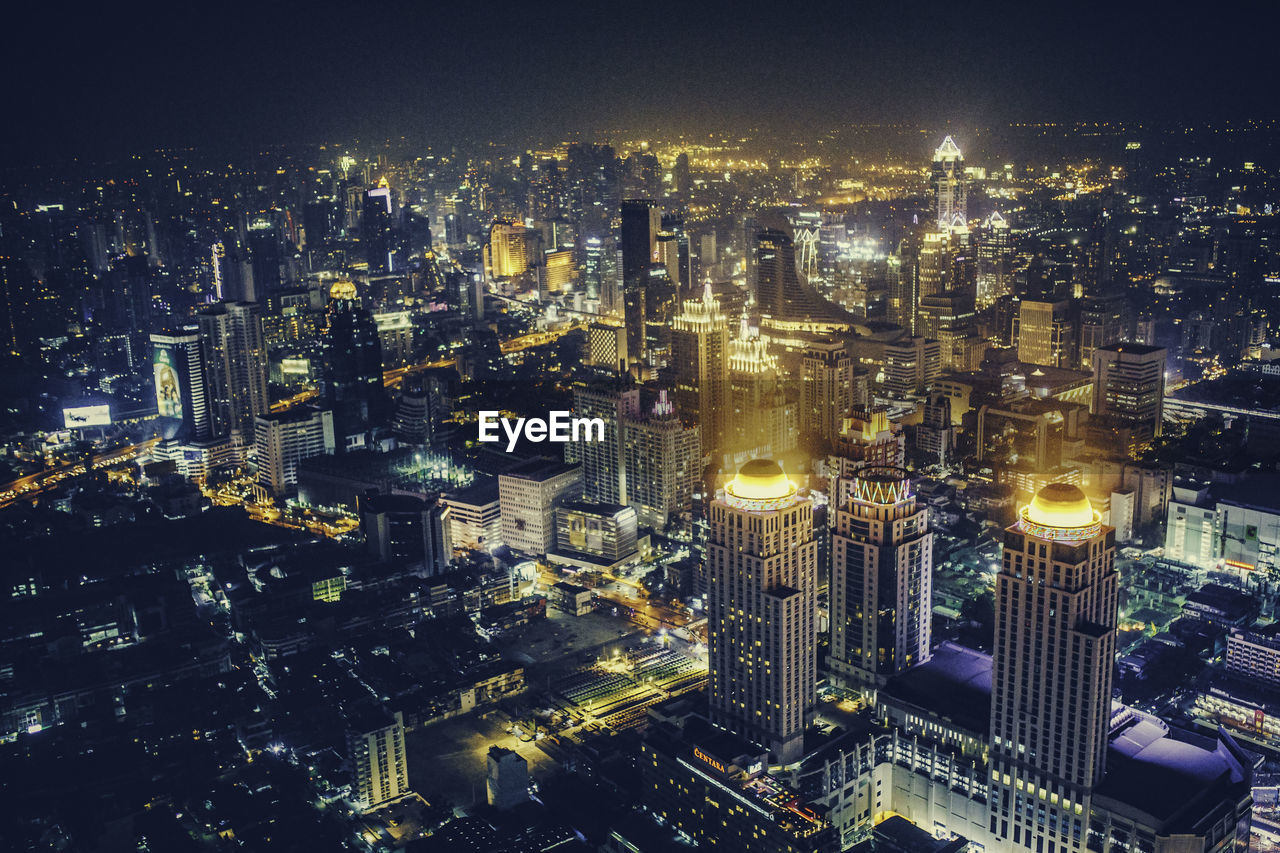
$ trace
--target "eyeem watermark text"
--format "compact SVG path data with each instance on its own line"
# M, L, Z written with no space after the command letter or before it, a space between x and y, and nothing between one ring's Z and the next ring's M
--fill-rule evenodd
M605 433L605 424L602 418L574 418L570 411L551 411L548 418L519 418L513 419L501 417L499 411L479 411L479 442L500 442L499 426L507 439L506 452L513 452L521 435L528 441L536 443L547 441L558 443L577 442L603 442Z

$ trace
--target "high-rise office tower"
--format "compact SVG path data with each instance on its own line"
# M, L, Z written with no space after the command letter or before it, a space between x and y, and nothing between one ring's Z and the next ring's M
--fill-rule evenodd
M917 257L918 295L920 299L942 293L950 289L951 282L949 233L944 230L926 232L921 235Z
M620 248L622 260L622 277L625 285L645 275L652 264L661 262L657 249L658 236L662 228L662 210L655 202L643 199L625 199L621 207Z
M695 295L690 250L690 241L683 214L670 212L662 214L661 225L662 230L659 235L657 250L660 260L668 269L672 279L676 282L679 294L682 298Z
M700 299L685 300L683 310L672 322L672 365L676 406L682 415L699 423L704 453L708 454L722 449L726 434L728 411L728 371L729 327L728 318L721 312L720 305L708 285Z
M677 157L673 167L673 188L678 195L687 199L690 192L692 184L689 158L687 153L681 152Z
M1095 349L1093 356L1093 395L1091 411L1095 416L1114 419L1119 422L1139 425L1145 435L1153 437L1161 435L1165 384L1166 349L1138 344L1112 344Z
M588 299L599 299L599 313L620 316L623 310L621 277L619 255L616 240L612 237L590 237L583 242L583 283Z
M929 660L932 606L932 534L928 529L926 507L918 505L906 471L900 468L871 466L854 471L847 499L836 506L832 535L831 614L831 670L850 685L871 687L904 670Z
M369 311L361 307L355 285L348 281L339 281L331 287L323 334L324 364L322 396L326 407L332 410L339 451L351 445L351 437L365 433L381 419L386 404L383 384L381 346L376 323Z
M334 453L336 445L332 412L311 406L297 406L285 411L264 413L255 418L255 455L258 473L258 482L273 496L282 496L296 489L298 463L303 459Z
M884 379L881 384L883 392L891 398L902 399L911 396L928 387L940 374L942 365L941 348L938 341L920 337L901 339L885 345L883 350L884 368Z
M816 619L817 553L811 500L802 496L774 460L759 459L746 463L711 506L707 566L709 593L710 710L713 722L768 747L781 764L797 760L803 752L803 733L813 713L816 697Z
M648 366L656 370L666 367L671 360L672 322L679 309L676 283L668 274L667 268L660 264L653 264L644 278L644 348L645 360Z
M206 356L198 324L191 323L176 328L151 334L153 373L158 415L162 418L175 419L180 422L179 433L190 440L205 440L214 436L213 422L207 386L208 376Z
M951 459L955 444L955 428L952 417L951 398L945 393L931 392L925 402L921 423L915 426L915 447L922 457L932 464L944 465Z
M1025 299L1020 303L1018 317L1018 359L1026 363L1054 367L1072 367L1074 351L1074 336L1070 313L1070 303L1066 300L1045 301Z
M640 389L625 378L616 381L578 384L573 388L574 414L580 418L600 418L605 423L603 441L571 442L564 445L566 462L581 462L582 494L587 501L625 505L629 502L628 475L623 435L626 419L638 415L640 408Z
M737 337L730 341L729 368L729 413L724 452L737 458L776 455L796 449L799 426L798 405L787 397L780 376L777 358L769 353L769 339L765 336L753 335L744 323Z
M904 464L905 454L905 443L901 427L889 420L887 408L883 406L863 407L852 408L843 418L840 431L834 443L835 454L842 460L851 464L836 471L837 477L849 477L856 468L868 466L901 468ZM841 495L837 502L842 502L848 495Z
M495 220L490 228L489 241L485 251L485 265L491 279L507 279L522 275L529 269L531 235L524 225L506 220Z
M394 255L393 212L395 208L391 191L384 178L378 186L364 193L361 226L361 237L364 245L368 268L371 273L383 273L395 271Z
M253 442L255 418L270 408L267 385L267 356L260 305L250 302L220 302L201 311L197 317L207 360L209 401L214 435L221 436L232 435L246 442Z
M843 419L854 404L854 365L843 342L831 340L812 343L805 350L802 361L802 432L831 441L839 433Z
M283 287L281 237L274 222L270 218L261 217L255 219L248 225L247 240L252 272L251 280L252 284L251 293L263 299Z
M1078 486L1054 483L1042 489L1005 532L1003 558L996 585L990 732L990 831L1018 848L1053 853L1086 850L1093 789L1102 780L1110 731L1117 606L1114 529L1100 524L1100 517Z
M686 425L678 415L666 391L662 391L651 412L645 416L634 416L626 419L623 435L626 470L628 474L627 494L630 505L636 510L639 525L661 531L677 514L690 510L693 493L699 489L702 470L702 452L699 427Z
M402 713L398 711L393 715L378 707L366 706L352 712L347 722L347 737L348 757L353 769L352 797L359 808L367 811L410 794Z
M648 362L647 342L650 329L649 309L651 305L667 303L666 294L658 294L656 299L649 297L646 292L654 265L659 263L657 252L657 237L661 227L661 210L654 202L638 199L629 199L622 202L621 217L620 246L624 321L627 331L627 351L633 364L644 364ZM661 288L669 287L674 295L674 283L668 279L653 282Z
M367 552L386 562L420 565L426 575L440 574L448 570L451 552L444 529L445 505L436 500L409 494L368 494L357 497L357 512L365 539Z
M1081 369L1092 371L1094 366L1094 353L1098 348L1119 343L1128 339L1129 313L1126 295L1119 293L1108 296L1086 296L1080 304L1079 364Z
M992 213L978 233L976 305L978 310L983 310L1001 298L1013 293L1013 265L1015 249L1007 220L998 211Z
M447 410L445 399L448 384L426 372L406 375L400 386L400 391L391 425L398 442L402 444L424 446L440 443L442 439L442 423Z
M947 136L934 152L930 184L933 193L936 221L939 225L948 226L955 224L964 224L967 220L967 184L964 172L964 158L951 136Z
M582 492L582 474L579 466L545 458L536 458L520 464L498 476L502 540L515 551L534 556L546 554L554 548L556 537L555 512L559 503L580 499Z
M584 363L598 373L615 376L621 376L627 374L628 360L626 330L623 326L604 323L593 323L588 327Z
M800 278L797 268L796 247L791 237L782 230L766 229L755 234L753 249L757 305L762 315L774 321L791 321L846 322L850 318L844 311L821 296L813 286Z
M919 295L917 256L917 250L914 241L904 240L886 259L886 273L887 293L886 318L888 322L901 327L911 334L915 334L916 311Z

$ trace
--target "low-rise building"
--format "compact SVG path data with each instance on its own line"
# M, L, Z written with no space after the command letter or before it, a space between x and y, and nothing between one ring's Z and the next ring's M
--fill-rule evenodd
M590 612L592 605L592 592L588 588L566 582L558 582L550 588L549 601L554 608L574 616L580 616Z

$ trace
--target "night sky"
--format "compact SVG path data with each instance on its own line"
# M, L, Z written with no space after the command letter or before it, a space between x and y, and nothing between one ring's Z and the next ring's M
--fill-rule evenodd
M791 132L861 121L996 123L1003 121L1273 117L1280 106L1273 38L1280 15L1273 4L1082 4L860 3L607 4L495 3L263 3L101 4L91 9L45 1L15 15L4 43L5 155L11 161L116 154L164 145L257 144L396 135L431 141L560 137L565 131L639 127L691 132L759 126Z

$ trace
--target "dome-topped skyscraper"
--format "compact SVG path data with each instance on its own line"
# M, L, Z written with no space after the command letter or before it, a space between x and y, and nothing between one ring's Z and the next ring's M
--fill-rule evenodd
M1118 608L1114 529L1105 526L1078 485L1058 483L1043 487L1004 535L1003 563L996 579L991 716L991 815L1002 836L1035 849L1078 850L1087 829L1094 789L1103 779L1112 711L1112 683ZM1043 816L1033 822L1014 809L1012 819L1000 810L1025 792L1044 791L1052 795L1037 800Z
M802 495L775 460L756 459L744 464L711 507L711 528L707 562L710 666L710 705L713 721L748 739L769 747L779 762L788 764L802 756L804 732L816 704L816 625L817 545L814 535L812 502Z

